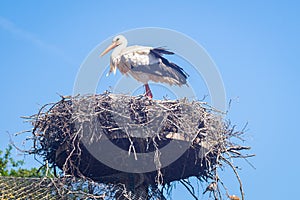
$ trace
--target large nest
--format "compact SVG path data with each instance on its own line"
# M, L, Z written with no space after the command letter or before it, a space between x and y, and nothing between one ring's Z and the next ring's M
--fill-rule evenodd
M42 156L45 162L60 169L62 177L75 177L89 181L109 185L123 185L125 190L114 189L116 198L128 199L137 197L130 196L130 192L135 194L142 193L140 198L149 199L153 197L163 199L162 189L174 181L179 181L197 198L193 193L187 180L190 177L195 177L202 181L219 183L224 186L217 173L218 167L225 163L233 169L240 184L241 196L244 197L241 181L233 164L228 159L232 157L245 157L238 151L250 148L231 143L231 137L239 138L242 132L234 131L230 124L224 121L222 114L205 103L196 101L189 102L185 99L179 100L153 100L143 96L134 97L130 96L105 93L100 95L80 96L68 98L64 97L57 103L45 105L37 115L33 116L34 149L30 152ZM223 199L219 187L211 191L216 199ZM114 154L109 144L119 147L119 154ZM173 155L178 155L171 163L166 161ZM176 148L167 150L170 145ZM227 197L230 195L225 187ZM109 164L107 164L107 157L109 157Z

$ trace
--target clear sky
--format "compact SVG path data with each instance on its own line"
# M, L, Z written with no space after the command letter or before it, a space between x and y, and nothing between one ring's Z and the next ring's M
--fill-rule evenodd
M43 104L59 100L58 94L72 94L74 81L80 65L91 50L101 42L107 38L129 29L144 27L159 27L172 29L190 36L205 48L218 67L223 79L228 99L234 99L228 118L240 128L247 122L249 123L246 135L247 144L254 148L250 151L258 156L249 160L256 168L255 170L245 162L238 162L242 169L240 173L245 187L246 199L268 199L277 200L297 198L299 173L297 169L299 165L298 157L300 136L298 128L299 119L300 85L299 37L300 33L300 5L295 1L224 1L220 3L203 1L150 1L107 1L38 1L13 1L5 0L0 2L0 89L1 93L0 108L0 149L5 149L9 141L8 132L13 133L30 128L30 124L23 123L19 116L34 115ZM228 168L225 172L225 181L234 192L239 191L234 176ZM185 199L189 196L180 186L172 199ZM36 166L31 157L26 157L27 166ZM25 137L13 138L20 146ZM99 87L101 91L108 89Z

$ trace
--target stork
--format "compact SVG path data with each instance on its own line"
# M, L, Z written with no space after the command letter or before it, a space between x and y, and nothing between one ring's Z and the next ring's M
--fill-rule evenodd
M110 50L114 49L111 55L110 60L110 68L108 76L112 71L115 75L117 67L122 74L130 75L138 81L143 83L146 91L145 95L151 98L153 97L152 93L148 84L149 81L157 82L166 83L170 85L179 85L177 86L187 85L187 80L188 74L179 66L174 63L170 62L165 58L163 56L164 54L169 55L173 55L174 53L163 48L156 48L144 46L127 46L127 40L123 35L119 35L114 37L111 44L100 54L101 57L108 53Z

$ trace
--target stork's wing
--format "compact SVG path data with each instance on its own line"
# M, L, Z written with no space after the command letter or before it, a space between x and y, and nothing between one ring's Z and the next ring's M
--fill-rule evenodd
M149 80L156 82L161 82L170 84L181 85L186 84L186 79L188 75L183 71L183 69L174 63L170 62L162 56L165 54L175 54L163 48L154 48L138 46L133 46L126 48L126 51L122 52L118 66L121 72L130 73L133 77L142 82L146 82Z
M163 64L165 64L167 66L172 68L182 75L185 79L189 76L183 69L184 68L182 68L174 63L170 62L162 56L164 55L162 54L167 54L172 55L175 53L166 50L166 49L159 47L161 48L155 48L149 51L156 56L156 57L161 59Z

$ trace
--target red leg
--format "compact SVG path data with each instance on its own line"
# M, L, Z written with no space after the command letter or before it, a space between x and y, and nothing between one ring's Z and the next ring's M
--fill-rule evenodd
M152 99L153 96L149 86L148 83L143 86L145 86L146 94L145 95Z

